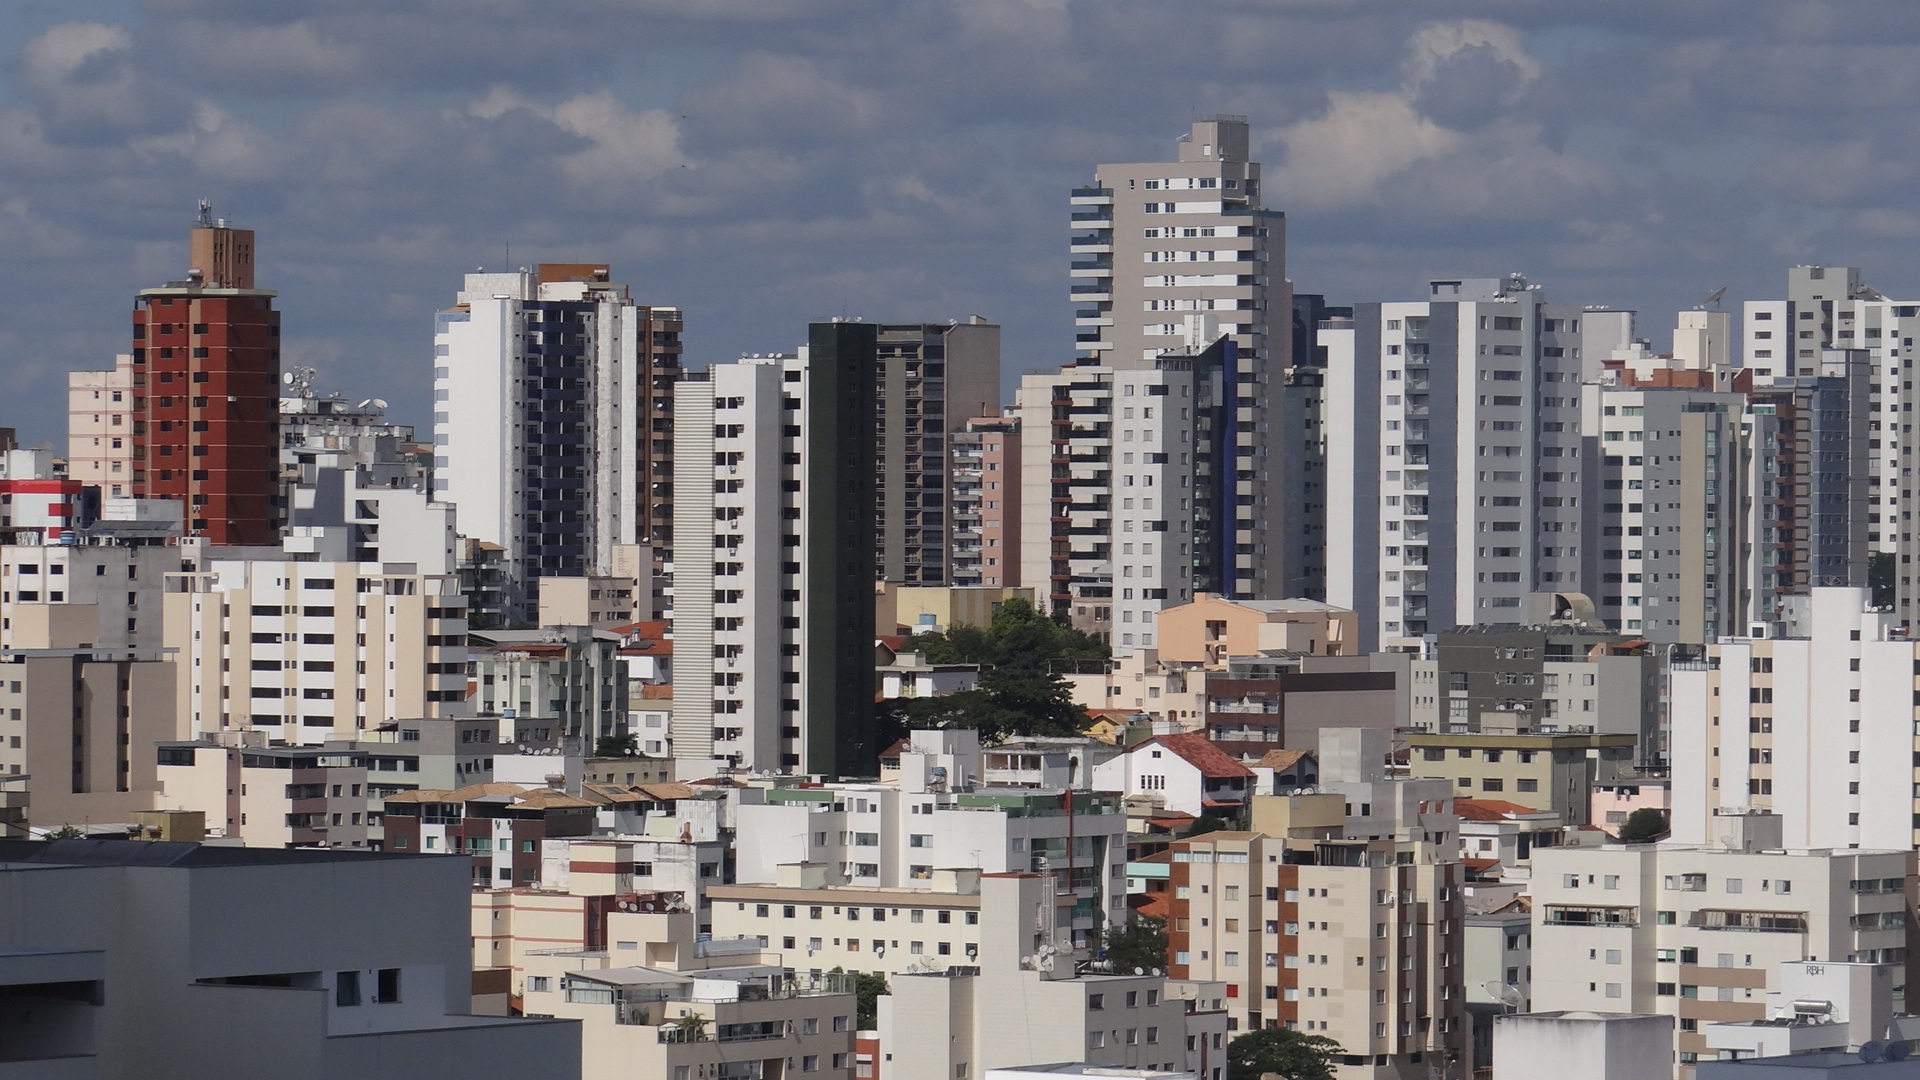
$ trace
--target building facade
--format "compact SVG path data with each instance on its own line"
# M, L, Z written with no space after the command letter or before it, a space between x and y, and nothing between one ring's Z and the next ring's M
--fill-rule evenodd
M435 493L458 506L464 535L503 547L512 589L510 605L519 619L533 616L539 577L610 573L614 546L636 544L668 516L670 462L661 459L672 428L662 381L678 367L679 312L639 305L604 265L547 264L532 272L468 275L454 306L435 316Z

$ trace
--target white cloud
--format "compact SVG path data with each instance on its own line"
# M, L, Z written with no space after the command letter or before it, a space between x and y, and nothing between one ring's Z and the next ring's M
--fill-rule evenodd
M1367 201L1376 193L1381 182L1420 161L1444 154L1460 143L1461 136L1418 114L1408 96L1402 93L1333 92L1325 114L1291 125L1280 134L1287 150L1287 163L1267 185L1267 200L1284 205L1335 206Z
M21 71L28 84L43 90L57 89L77 72L90 59L103 53L124 52L132 47L132 35L126 28L95 23L64 23L52 27L26 44L21 53Z
M524 110L589 143L587 147L559 158L561 169L571 182L584 186L655 177L670 169L692 164L680 148L680 131L672 115L663 109L631 110L609 90L574 96L548 108L505 86L496 86L468 105L468 114L484 120L497 120L512 111Z
M1526 51L1521 34L1511 26L1484 20L1463 20L1454 22L1434 23L1421 28L1411 37L1408 57L1403 66L1408 84L1415 87L1433 80L1442 61L1473 47L1488 47L1500 58L1513 64L1528 82L1537 79L1541 73L1541 64Z

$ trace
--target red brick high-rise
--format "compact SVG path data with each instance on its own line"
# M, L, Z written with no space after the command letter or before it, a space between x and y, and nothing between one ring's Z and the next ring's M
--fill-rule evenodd
M140 291L133 314L133 491L140 496L181 500L188 534L205 536L215 545L270 545L279 542L278 438L280 362L280 327L272 292L254 289L254 235L212 218L205 202L189 243L194 264L185 280Z

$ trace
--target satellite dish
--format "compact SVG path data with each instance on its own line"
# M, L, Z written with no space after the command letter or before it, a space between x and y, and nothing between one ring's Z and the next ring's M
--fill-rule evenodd
M371 403L375 408L383 410L389 407L388 403L385 399L377 398L370 399Z
M371 399L364 399L356 405L356 409L364 409L371 404Z
M296 379L292 372L288 372L283 374L282 380L284 385L292 385Z
M1881 1060L1885 1052L1885 1047L1880 1042L1870 1040L1859 1047L1858 1055L1861 1061L1867 1063L1873 1063Z
M1145 974L1145 970L1140 967L1135 967L1133 970L1133 975L1140 976Z
M1910 1054L1910 1045L1903 1041L1896 1041L1888 1044L1884 1053L1885 1060L1892 1062L1904 1061Z

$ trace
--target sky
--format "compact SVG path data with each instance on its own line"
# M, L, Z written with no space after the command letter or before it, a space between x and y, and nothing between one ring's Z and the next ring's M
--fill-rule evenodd
M1072 360L1067 194L1102 162L1167 160L1192 119L1221 112L1249 117L1267 205L1287 212L1289 277L1335 304L1417 298L1427 277L1526 273L1553 301L1630 307L1662 351L1676 312L1727 286L1727 302L1783 295L1790 264L1858 265L1890 297L1920 297L1920 5L1907 0L1475 0L243 0L9 0L0 6L0 290L0 420L30 443L64 443L64 374L125 352L135 292L183 276L196 199L257 234L259 286L280 292L284 366L312 365L320 389L391 400L396 419L428 427L433 311L451 303L463 273L558 261L608 261L641 302L684 308L689 366L794 347L811 321L843 314L892 323L986 317L1001 324L1007 378Z

